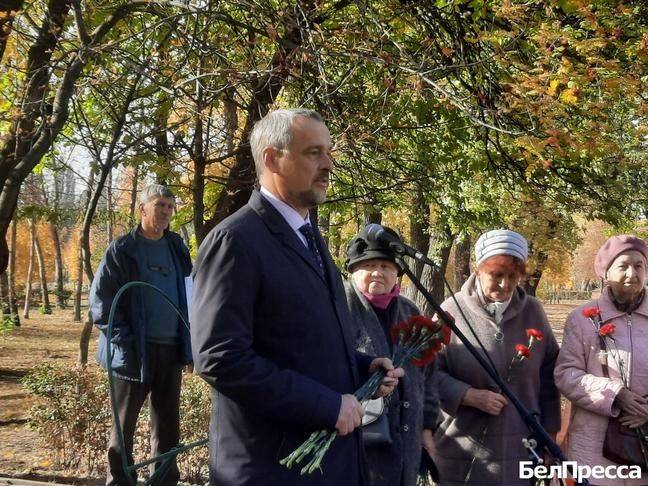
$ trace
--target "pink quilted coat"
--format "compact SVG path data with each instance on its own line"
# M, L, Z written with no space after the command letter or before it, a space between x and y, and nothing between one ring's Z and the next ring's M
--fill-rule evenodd
M606 466L614 464L602 456L602 448L609 417L618 415L620 410L612 403L622 387L619 371L614 359L608 356L609 378L603 377L599 341L593 323L581 313L584 308L599 305L603 324L610 322L617 326L614 335L621 360L629 371L629 388L641 395L648 395L648 298L644 298L639 308L629 315L616 309L606 287L600 298L577 308L568 316L563 341L554 372L557 387L572 404L572 419L569 427L566 453L569 460L574 460L580 465L599 465ZM648 485L648 473L643 473L642 480L590 479L590 483L599 486L622 486Z

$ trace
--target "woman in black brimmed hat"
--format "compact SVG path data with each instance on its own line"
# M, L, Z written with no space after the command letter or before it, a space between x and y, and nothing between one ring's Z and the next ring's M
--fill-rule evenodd
M369 483L373 486L412 486L416 484L422 447L423 428L434 429L438 410L438 402L431 382L432 370L421 369L409 364L404 367L406 372L394 393L383 402L370 403L365 417L375 417L379 412L371 411L383 407L382 416L374 423L363 427L363 435L369 472ZM346 285L347 302L354 321L355 345L358 350L374 356L390 356L392 351L389 327L421 313L412 302L399 294L398 276L402 273L393 250L384 244L367 240L366 229L362 229L350 242L347 249L346 267L351 275ZM390 233L400 238L392 229L384 228Z

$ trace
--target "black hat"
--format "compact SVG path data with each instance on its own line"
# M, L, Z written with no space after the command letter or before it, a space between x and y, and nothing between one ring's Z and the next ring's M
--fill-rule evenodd
M399 268L400 274L400 267L396 260L396 253L386 244L376 241L369 241L367 238L367 227L365 227L351 240L347 247L347 256L345 262L346 270L350 270L352 265L366 260L375 259L384 259L395 263ZM390 228L383 226L385 231L395 236L400 240L400 236L395 231Z

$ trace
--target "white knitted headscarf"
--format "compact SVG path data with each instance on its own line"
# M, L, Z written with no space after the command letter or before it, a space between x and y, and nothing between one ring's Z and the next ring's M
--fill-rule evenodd
M516 257L525 262L528 257L528 245L526 239L518 233L514 231L502 229L488 231L480 236L475 246L475 254L477 266L490 257L497 255L508 255Z
M516 257L525 262L528 257L528 245L526 239L521 235L515 231L499 229L490 231L481 235L475 246L475 254L477 266L489 258L498 255L508 255ZM475 286L480 301L487 313L491 315L497 324L501 322L505 311L511 302L512 296L505 302L488 302L483 292L478 277Z

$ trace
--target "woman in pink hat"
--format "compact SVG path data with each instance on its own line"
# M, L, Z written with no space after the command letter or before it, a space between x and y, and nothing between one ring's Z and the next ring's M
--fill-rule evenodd
M605 283L600 297L574 310L567 318L563 343L555 369L555 377L558 388L571 403L571 415L566 442L566 453L569 459L577 462L579 466L615 466L624 463L624 459L618 455L619 451L609 447L604 451L604 442L609 422L618 420L632 438L632 430L648 424L648 401L644 396L648 394L648 301L645 287L648 276L648 247L642 239L629 235L620 235L609 238L596 254L594 265L596 273ZM642 479L625 479L618 477L590 477L590 483L597 486L648 485L648 473L644 470Z

